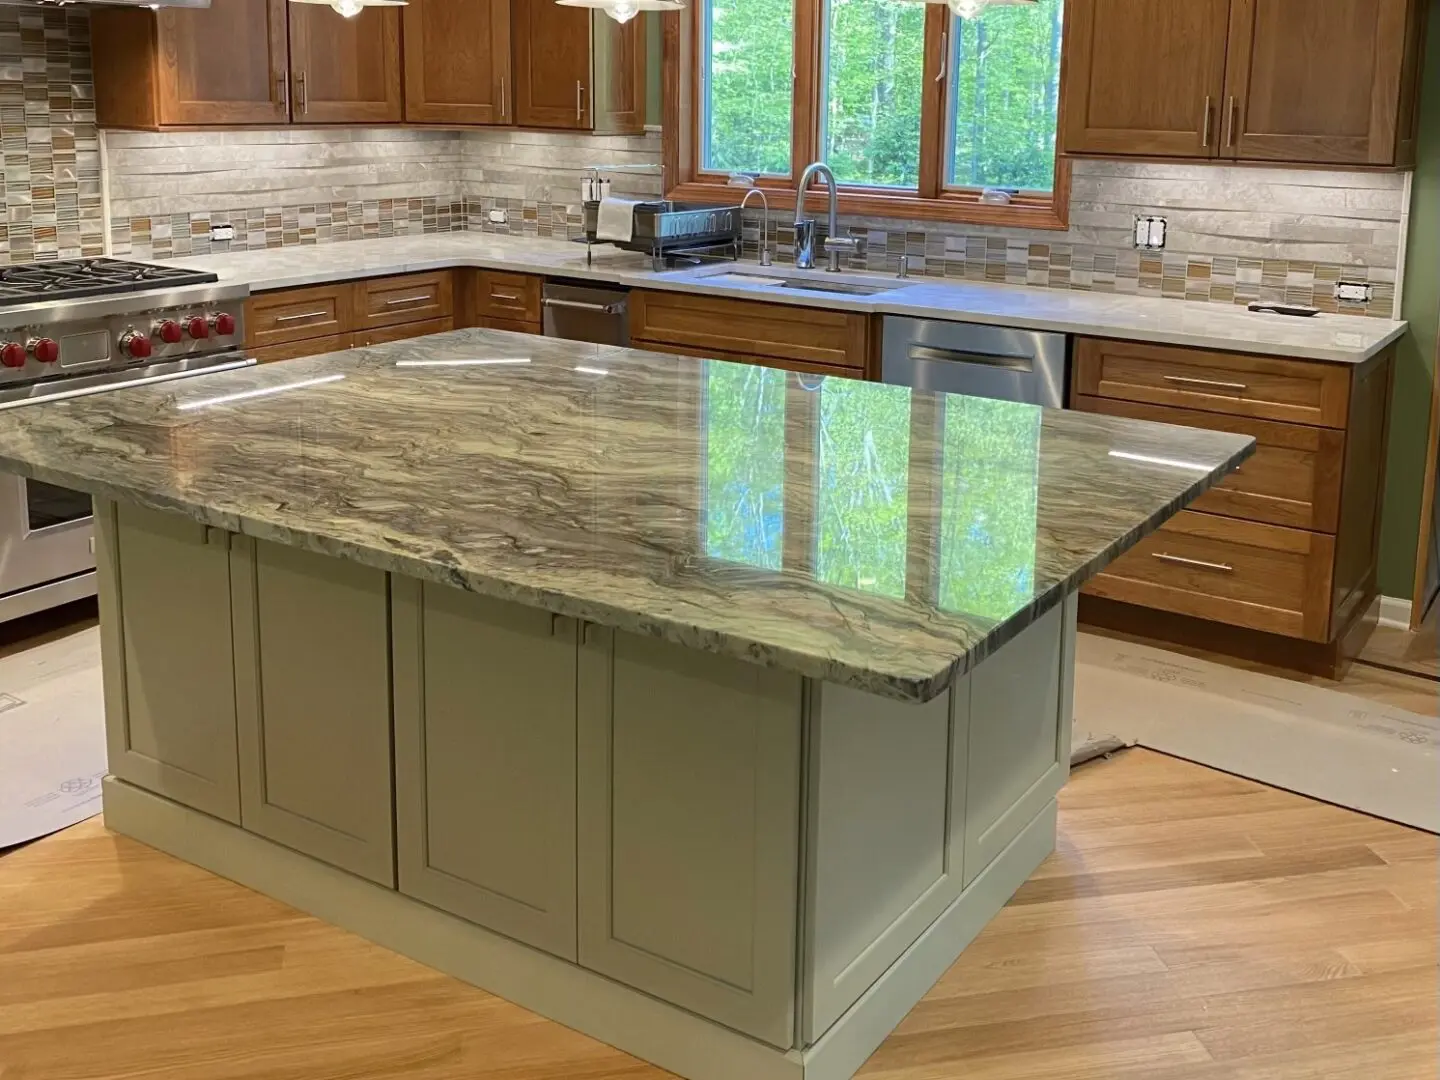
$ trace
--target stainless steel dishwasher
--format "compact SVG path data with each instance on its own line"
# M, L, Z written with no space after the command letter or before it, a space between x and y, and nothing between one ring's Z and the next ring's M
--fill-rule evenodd
M543 336L610 345L629 345L630 339L627 289L617 286L596 285L547 280L542 289Z
M923 389L1023 402L1057 408L1065 407L1068 347L1067 335L1036 332L967 323L886 316L883 322L882 351L882 382Z

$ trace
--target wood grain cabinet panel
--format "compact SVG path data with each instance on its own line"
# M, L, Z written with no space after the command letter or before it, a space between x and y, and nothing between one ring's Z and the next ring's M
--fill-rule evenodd
M1075 345L1075 393L1085 395L1183 407L1202 411L1344 429L1347 421L1351 366L1083 337Z
M512 0L511 12L514 47L515 121L520 126L589 131L593 125L593 99L591 25L592 13L589 9L559 6L552 0Z
M1406 67L1412 0L1232 0L1224 155L1238 159L1388 165L1396 162L1403 76Z
M357 282L354 309L356 331L364 331L405 323L449 318L453 313L452 272L447 270L430 273L419 273L369 279Z
M317 338L310 338L247 350L248 356L254 359L260 364L265 364L347 350L354 345L353 337L350 333Z
M297 123L385 123L403 121L399 12L392 8L372 7L349 19L325 6L310 4L289 4L292 83L292 116Z
M799 374L853 379L864 378L864 373L855 368L813 363L747 354L733 353L712 349L708 350L659 342L641 341L632 341L632 347L644 350L774 368Z
M1345 433L1339 430L1264 421L1186 409L1077 395L1071 405L1078 410L1171 424L1250 435L1258 441L1254 455L1193 504L1192 509L1264 523L1335 533L1340 512L1340 487L1345 455Z
M658 291L634 290L630 295L632 338L668 346L687 347L713 356L715 352L789 360L832 367L865 369L868 355L869 323L868 316L818 308Z
M246 302L247 347L257 349L309 339L347 334L353 326L353 288L348 282L297 289L280 290L254 294Z
M364 331L357 331L353 336L353 347L364 347L417 338L450 331L454 329L454 319L444 318L385 327Z
M1260 524L1186 510L1177 515L1086 585L1089 594L1315 642L1328 642L1331 618L1331 585L1336 539L1326 534Z
M511 0L412 0L402 9L404 46L405 118L413 123L498 125L508 123L514 98L511 77Z
M1226 34L1231 0L1070 0L1066 3L1062 101L1061 141L1065 152L1203 158L1215 156L1221 143L1219 122L1226 68Z
M474 273L471 302L476 316L539 325L542 319L542 279L534 275L485 270L479 270Z

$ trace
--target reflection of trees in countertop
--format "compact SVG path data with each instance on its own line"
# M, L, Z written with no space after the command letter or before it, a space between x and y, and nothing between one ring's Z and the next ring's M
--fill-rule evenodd
M705 550L710 557L770 569L780 569L784 518L785 371L746 365L710 362L706 367L704 424L706 431Z

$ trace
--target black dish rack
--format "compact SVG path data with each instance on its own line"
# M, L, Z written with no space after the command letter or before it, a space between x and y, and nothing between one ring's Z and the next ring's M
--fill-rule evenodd
M661 271L681 260L700 261L707 258L727 258L738 261L741 253L742 221L741 207L734 206L683 208L666 199L640 203L634 209L634 226L630 242L603 241L596 238L600 203L594 200L583 203L583 219L587 248L587 263L593 261L593 245L604 243L612 244L620 249L650 255L654 271Z

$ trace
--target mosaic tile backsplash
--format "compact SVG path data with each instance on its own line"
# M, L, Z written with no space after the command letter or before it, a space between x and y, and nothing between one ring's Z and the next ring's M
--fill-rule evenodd
M0 262L18 262L103 254L105 245L100 161L91 70L88 17L83 10L0 7L0 145L5 159L0 191L5 219L0 224Z

